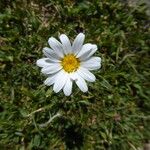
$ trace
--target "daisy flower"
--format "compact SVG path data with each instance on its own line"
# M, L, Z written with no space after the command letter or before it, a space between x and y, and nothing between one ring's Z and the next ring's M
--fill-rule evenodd
M37 66L42 67L41 72L46 75L47 75L47 79L44 82L45 85L49 86L53 85L53 89L55 93L57 93L61 90L63 89L64 94L67 96L71 95L72 91L73 82L77 83L76 84L82 92L87 92L88 90L87 84L86 81L90 82L94 82L96 80L95 76L89 71L99 69L101 66L101 58L99 57L95 57L91 56L97 51L97 46L94 44L89 43L83 44L84 42L85 36L83 33L79 33L75 39L71 45L71 43L69 39L65 34L61 34L59 38L60 38L60 42L53 37L49 38L48 42L51 48L45 47L43 50L45 57L40 59L36 62Z

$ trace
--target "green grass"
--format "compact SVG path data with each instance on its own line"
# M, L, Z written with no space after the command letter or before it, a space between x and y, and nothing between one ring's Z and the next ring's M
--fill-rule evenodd
M134 150L142 146L142 143L150 139L150 130L148 125L150 120L150 79L150 72L149 68L150 64L149 52L150 40L150 34L148 17L145 12L147 7L144 5L134 7L130 7L127 3L119 2L119 0L104 0L100 2L99 0L80 0L75 1L67 0L62 1L60 0L34 0L16 0L12 1L8 0L0 0L1 11L0 18L0 43L1 47L0 54L0 99L0 149L7 150L60 150L70 149L97 150ZM73 88L73 94L69 97L65 97L62 92L56 94L52 91L52 87L47 87L42 84L45 78L40 72L40 69L35 65L36 60L42 57L42 48L47 45L48 38L52 36L57 37L62 33L66 34L73 40L79 32L84 32L86 36L86 42L90 42L98 45L99 51L94 55L102 57L102 67L99 71L94 71L97 79L95 83L88 84L89 88L89 93L81 93L77 87ZM62 115L54 119L43 127L40 126L49 120L50 116L55 116L58 112Z

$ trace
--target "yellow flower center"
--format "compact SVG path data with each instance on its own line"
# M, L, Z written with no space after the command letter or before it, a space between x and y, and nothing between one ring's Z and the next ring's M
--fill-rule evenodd
M69 73L72 72L76 71L78 68L80 64L80 62L78 58L76 58L73 54L69 54L67 55L62 59L61 64L64 70Z

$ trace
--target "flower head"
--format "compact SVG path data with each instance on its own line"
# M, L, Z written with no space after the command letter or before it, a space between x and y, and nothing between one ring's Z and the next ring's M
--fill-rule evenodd
M65 95L68 96L72 93L72 86L74 81L83 93L88 91L88 87L87 86L86 81L93 82L94 82L96 78L95 77L90 71L91 70L95 70L100 68L101 66L101 58L99 57L93 57L92 55L96 52L97 48L96 44L92 44L88 43L83 45L84 39L85 39L85 35L83 33L79 33L75 39L72 44L68 38L65 34L61 34L59 38L61 42L60 42L54 38L53 37L49 38L48 42L51 48L45 47L43 50L43 52L46 57L41 59L37 60L36 64L40 67L42 68L41 72L49 77L44 81L45 85L49 86L53 85L53 89L57 94L62 88Z

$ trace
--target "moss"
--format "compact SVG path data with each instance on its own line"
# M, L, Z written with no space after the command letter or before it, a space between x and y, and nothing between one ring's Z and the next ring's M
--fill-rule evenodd
M141 5L137 7L130 6L126 3L120 2L116 0L108 1L89 0L75 1L66 0L62 1L47 0L41 1L26 0L20 1L16 0L12 1L7 1L1 0L0 31L1 35L0 42L1 46L0 57L0 82L1 86L0 95L1 99L0 104L0 149L53 149L91 149L110 149L114 150L119 149L125 150L140 147L142 143L150 138L149 119L150 102L149 99L150 94L149 89L150 64L149 59L149 23L145 5ZM42 57L42 49L47 43L48 38L52 35L56 37L63 32L73 39L79 32L84 32L86 36L86 42L94 43L98 45L99 49L96 55L102 57L102 69L95 71L97 82L89 84L89 92L84 94L74 87L74 92L71 97L65 97L62 92L57 94L53 92L51 87L45 87L43 84L44 76L40 74L40 70L35 64L36 60ZM61 112L61 116L56 118L49 124L44 127L39 126L47 122L51 116L54 116L57 112Z

